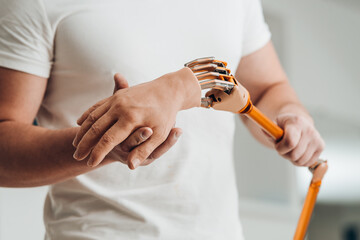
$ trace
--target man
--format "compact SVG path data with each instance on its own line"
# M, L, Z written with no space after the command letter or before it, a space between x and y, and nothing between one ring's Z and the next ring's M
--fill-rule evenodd
M316 161L324 145L308 114L297 99L280 65L270 40L270 34L263 18L259 1L248 0L208 1L119 1L1 0L0 21L0 149L0 185L11 187L27 187L51 184L45 207L46 239L242 239L242 232L238 217L236 189L232 158L232 139L234 131L233 114L196 108L199 87L194 83L194 77L186 67L176 72L184 62L199 57L213 55L232 64L241 60L236 70L236 78L249 90L254 104L286 130L283 140L275 145L277 151L297 165L307 166ZM105 127L88 125L98 138L84 144L76 126L76 120L85 112L78 122L82 125L86 117L99 109L105 110L96 117L105 116L109 124ZM249 129L258 140L274 148L273 143L251 122L244 120ZM176 117L176 124L183 128L183 135L177 144L160 159L145 167L137 166L149 163L170 148L181 131L177 128L171 129ZM115 81L119 89L127 87L126 78L133 87L120 90L110 96L114 84L111 78L118 71L124 76L115 75ZM90 150L101 141L105 144L97 148L96 162L89 161ZM109 126L115 126L104 142L101 138ZM36 114L40 127L30 125ZM87 160L78 162L73 159L74 150L73 141L77 148L74 158ZM103 99L98 105L86 111L91 105ZM137 170L131 172L122 161ZM105 160L95 168L87 166L95 166L106 155ZM107 155L113 146L117 146Z

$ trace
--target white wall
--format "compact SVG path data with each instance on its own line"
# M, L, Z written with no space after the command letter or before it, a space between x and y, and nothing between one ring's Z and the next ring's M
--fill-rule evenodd
M345 118L360 120L360 111L356 111L356 105L360 100L360 69L359 65L360 59L360 4L346 4L346 1L334 0L305 0L299 1L277 0L263 0L265 13L283 20L284 35L283 37L284 59L287 72L302 101L313 111L322 111L330 114L341 115Z
M43 213L43 204L45 197L47 187L38 187L40 188L17 189L0 188L0 240L8 240L31 239L44 239L44 228L42 219Z

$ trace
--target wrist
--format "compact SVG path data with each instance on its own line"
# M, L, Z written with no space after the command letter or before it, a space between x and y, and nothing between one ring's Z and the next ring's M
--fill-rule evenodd
M277 118L278 116L287 115L293 115L298 117L302 117L306 119L312 123L313 125L314 123L314 122L312 118L305 108L304 108L302 104L298 103L289 103L280 108L277 114Z
M201 88L197 78L194 74L189 68L185 67L175 72L171 73L171 79L173 86L174 94L179 96L181 99L182 104L180 110L183 110L195 107L200 107L201 105Z
M159 101L167 101L171 100L176 106L172 105L172 107L177 109L178 111L188 109L194 107L200 107L201 103L201 88L197 78L189 68L182 68L180 70L166 74L159 78L153 81L155 88L159 90L159 95L156 96Z

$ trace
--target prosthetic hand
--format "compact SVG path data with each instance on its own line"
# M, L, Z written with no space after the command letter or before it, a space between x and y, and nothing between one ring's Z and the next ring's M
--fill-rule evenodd
M226 67L227 67L227 63L222 61L216 60L212 57L208 57L204 58L200 58L185 64L185 66L190 68L195 74L198 79L202 90L211 88L201 100L201 106L205 108L209 108L211 107L217 110L229 111L230 112L244 114L256 123L277 142L281 140L284 134L283 130L263 114L252 104L249 93L235 78ZM316 200L321 183L321 181L327 170L327 162L320 159L308 169L313 173L313 176L298 224L294 238L294 240L299 240L304 239Z
M208 57L206 58L200 58L185 64L185 66L190 68L195 74L199 81L202 90L207 89L211 89L201 101L201 106L207 108L211 107L217 110L229 111L230 112L244 114L257 123L261 127L271 136L277 141L281 139L283 135L283 130L275 124L258 110L252 103L251 101L249 92L236 80L234 76L230 74L230 70L226 68L227 63L222 61L216 60L212 57Z

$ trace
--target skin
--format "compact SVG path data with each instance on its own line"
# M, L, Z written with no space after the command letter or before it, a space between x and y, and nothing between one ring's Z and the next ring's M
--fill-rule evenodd
M74 141L74 145L77 149L73 157L80 161L89 156L88 165L93 166L97 166L103 159L115 146L123 141L135 129L144 126L150 127L154 132L149 140L132 150L128 157L129 168L134 169L144 163L153 150L163 142L174 124L175 124L176 114L181 110L200 106L201 90L199 85L197 79L189 68L184 68L176 72L170 73L152 81L129 88L120 90L112 96L91 110L86 112L78 121L81 127Z
M235 75L239 81L250 93L252 101L264 114L277 123L280 127L284 129L284 134L283 138L280 142L276 143L253 123L253 122L244 116L240 116L245 124L256 139L267 146L274 148L283 157L289 160L296 166L310 166L314 164L324 149L325 144L319 133L315 128L313 120L306 110L299 101L294 90L290 85L286 75L281 65L271 42L270 42L260 50L243 58L240 62Z
M71 143L79 129L78 127L57 130L53 130L31 125L39 108L46 89L47 79L25 73L4 68L0 68L0 186L3 187L32 187L57 183L66 180L95 169L88 166L85 161L81 162L75 161L72 156L75 150ZM152 135L152 129L147 127L143 127L138 129L119 145L116 146L98 167L117 161L127 164L128 151L139 145ZM159 147L154 150L145 164L159 157L174 145L181 134L182 130L178 128L172 128L166 139ZM128 87L126 80L119 75L115 75L115 90L122 89Z
M284 137L280 142L275 143L251 121L245 117L240 116L245 124L256 139L267 146L275 148L280 155L289 160L294 164L300 166L310 166L316 162L320 154L324 148L324 142L315 128L312 118L301 104L289 82L284 72L271 42L269 42L266 46L252 54L244 57L240 62L235 75L242 85L247 88L255 105L268 116L284 129ZM78 159L88 156L94 146L91 159L95 159L94 167L101 162L103 157L115 145L121 142L122 138L117 136L125 135L132 130L126 130L120 125L117 126L108 124L111 122L121 122L126 125L130 120L125 119L119 113L127 107L129 102L123 102L115 95L101 105L96 110L92 109L92 114L97 110L95 118L88 113L84 114L79 121L81 128L76 137L77 154L80 152ZM148 145L144 144L136 149L140 151L135 151L130 155L128 160L132 169L142 163L148 154L156 145ZM161 118L157 116L145 122L144 119L136 120L135 126L148 126L152 128L156 134L159 129L153 128L151 124L156 124ZM174 120L174 112L168 110L171 124ZM134 103L133 109L139 108L147 102L141 102L140 104ZM96 139L104 138L112 140L104 143L104 141L96 142ZM116 105L120 111L106 111ZM101 129L101 131L91 131L91 126L96 125L96 129ZM140 116L144 116L146 113L139 110ZM180 111L179 107L171 110ZM149 147L142 151L144 145ZM170 123L164 122L165 125Z
M86 164L90 157L85 157L83 161L74 161L72 156L75 149L72 144L80 128L73 128L53 130L32 126L32 122L38 110L45 92L47 80L36 76L8 69L0 68L0 150L1 154L0 163L0 186L11 187L30 187L51 184L69 179L115 161L120 161L111 152L107 155L105 150L100 148L99 152L106 157L96 166L90 167ZM298 100L285 75L271 43L261 49L243 58L240 63L236 72L237 79L249 90L253 101L259 109L285 129L285 135L282 141L275 144L256 126L249 119L243 118L244 122L256 139L268 146L273 147L284 157L291 160L296 165L307 166L311 165L324 148L324 143L314 126L312 119ZM176 142L172 136L176 135L173 128L166 139L166 131L159 135L157 142L148 145L147 152L141 151L129 141L128 148L132 150L131 159L143 157L140 161L144 164L151 163L153 159L145 160L147 155L151 155L151 150L162 148L158 153L162 153ZM187 91L170 92L171 98L179 94L175 99L183 104L177 103L177 110L189 108L198 104L196 94L189 95ZM145 122L141 115L133 130L143 126L151 126L152 136L160 129L155 127L157 119L153 117L150 122ZM179 73L170 84L167 89L187 89L188 84L180 85ZM100 104L110 103L110 107L118 104L115 97L111 97ZM80 136L73 144L78 146L84 139ZM84 114L90 114L100 107L96 106ZM173 118L170 124L166 126L167 131L175 123ZM114 113L110 112L114 120L120 117ZM110 142L114 146L118 146L118 141ZM193 102L185 102L184 99L189 99L193 98ZM129 154L124 161L129 164ZM162 145L159 140L167 139ZM177 111L170 110L174 116ZM85 123L80 118L83 128ZM166 115L167 111L158 113ZM87 150L85 145L85 152L92 152ZM92 150L92 145L87 147ZM139 139L139 135L133 139ZM190 90L195 89L192 85Z

